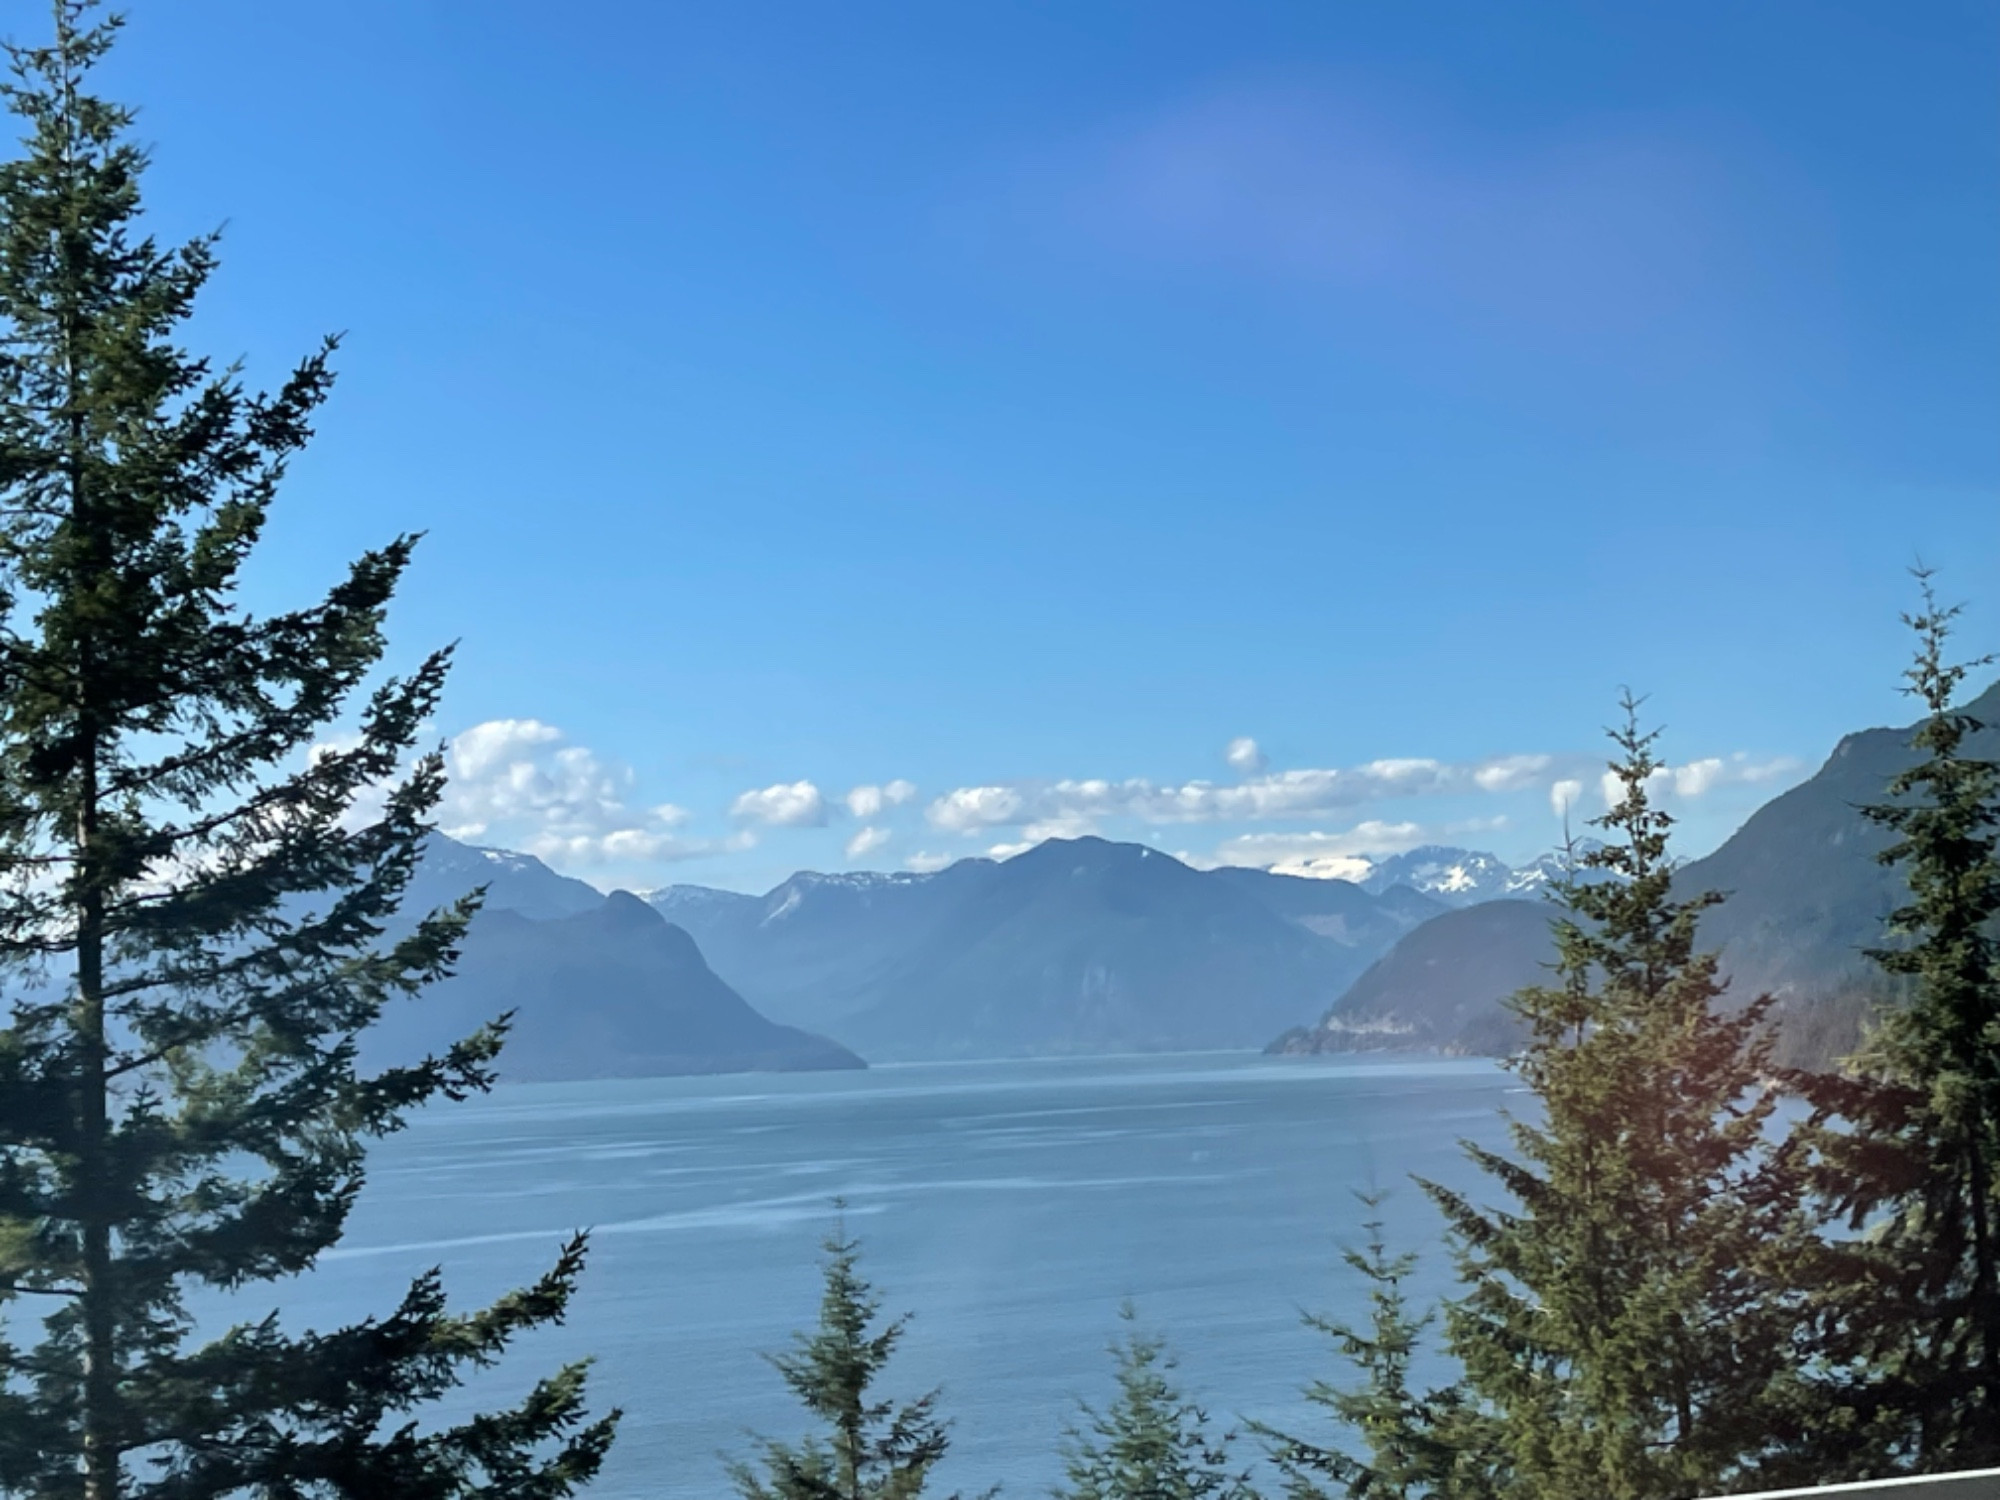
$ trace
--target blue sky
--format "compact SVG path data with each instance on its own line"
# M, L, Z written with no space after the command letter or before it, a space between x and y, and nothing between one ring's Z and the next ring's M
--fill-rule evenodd
M1899 719L1908 564L1921 556L1967 604L1967 649L1994 645L2000 518L2000 11L1987 4L728 5L139 0L105 86L140 104L162 234L228 225L223 265L193 337L268 380L325 330L347 330L340 385L260 564L259 601L297 600L353 552L405 527L430 534L394 622L402 652L463 642L445 719L461 775L446 821L601 883L768 886L795 868L895 868L1087 828L1202 857L1316 868L1433 836L1525 859L1554 842L1560 797L1589 816L1601 728L1629 683L1663 724L1687 853L1703 852L1853 727ZM37 38L41 8L23 0L6 29Z

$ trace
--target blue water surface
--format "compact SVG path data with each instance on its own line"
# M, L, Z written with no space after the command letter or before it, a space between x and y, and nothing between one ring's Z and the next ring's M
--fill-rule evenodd
M281 1289L286 1323L316 1327L390 1309L412 1275L437 1264L466 1306L534 1277L572 1228L593 1229L593 1259L567 1327L532 1337L471 1396L501 1400L566 1356L595 1355L594 1399L627 1411L614 1456L594 1493L607 1500L729 1494L721 1452L744 1453L746 1430L796 1437L806 1422L762 1357L815 1317L817 1249L839 1196L888 1311L914 1315L887 1389L905 1396L941 1384L956 1446L936 1494L1000 1483L1008 1496L1043 1495L1060 1474L1059 1440L1080 1399L1106 1400L1121 1301L1171 1341L1186 1385L1224 1424L1251 1418L1312 1428L1300 1391L1308 1380L1342 1374L1325 1341L1299 1325L1301 1310L1359 1316L1365 1289L1337 1252L1361 1236L1354 1189L1387 1188L1391 1240L1425 1252L1417 1293L1447 1285L1436 1216L1409 1174L1477 1185L1456 1142L1498 1139L1512 1079L1488 1062L1442 1059L1279 1059L1230 1054L879 1067L870 1072L505 1086L483 1099L429 1111L377 1150L349 1235L313 1275Z

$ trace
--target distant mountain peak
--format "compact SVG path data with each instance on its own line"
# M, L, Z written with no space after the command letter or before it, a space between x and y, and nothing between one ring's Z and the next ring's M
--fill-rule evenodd
M602 893L585 882L558 874L536 856L507 850L466 844L434 831L426 838L418 869L406 896L406 911L417 912L434 909L456 899L474 887L486 887L485 912L513 911L531 919L542 920L581 913L595 908L603 899Z
M499 1013L514 1012L514 1029L500 1067L505 1078L566 1078L860 1067L860 1060L840 1045L765 1018L711 968L688 929L628 890L605 893L551 871L531 856L465 846L439 834L428 843L411 888L417 910L431 910L483 884L488 906L472 923L453 976L440 982L423 1006L394 1007L363 1039L371 1060L395 1064L438 1050ZM694 908L756 899L709 892L714 901L692 900Z
M606 898L600 912L607 925L622 927L633 927L663 924L665 919L655 908L633 893L621 889L612 891Z
M1570 880L1588 884L1613 878L1611 872L1590 867L1585 862L1587 856L1603 848L1603 842L1592 837L1573 840L1568 849L1552 851L1511 872L1502 895L1506 898L1540 896Z
M1511 866L1490 853L1443 845L1423 845L1398 854L1377 857L1357 883L1364 889L1379 896L1401 886L1456 908L1492 901L1538 896L1574 873L1587 880L1609 878L1601 872L1583 870L1580 861L1587 852L1602 847L1596 839L1576 839L1570 851L1551 851L1520 867Z
M1503 897L1515 872L1491 853L1438 845L1425 845L1377 860L1359 883L1370 892L1378 895L1396 885L1406 886L1451 905L1465 905Z

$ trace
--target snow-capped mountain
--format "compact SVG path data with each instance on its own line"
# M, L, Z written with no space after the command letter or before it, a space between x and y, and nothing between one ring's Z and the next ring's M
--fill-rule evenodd
M1432 844L1372 861L1367 874L1357 883L1376 895L1398 886L1406 886L1448 906L1465 907L1493 900L1538 898L1566 876L1571 862L1600 845L1594 840L1579 840L1570 855L1560 850L1545 854L1528 864L1513 868L1490 853ZM1586 879L1605 878L1597 872L1581 872Z
M1566 879L1574 877L1585 884L1613 878L1607 871L1584 868L1582 861L1588 853L1603 847L1600 841L1593 839L1579 839L1569 851L1556 850L1543 855L1528 865L1516 868L1510 874L1503 896L1516 899L1538 897Z
M1359 883L1371 893L1379 894L1398 885L1407 886L1448 905L1463 906L1506 897L1516 872L1492 854L1431 844L1377 860Z

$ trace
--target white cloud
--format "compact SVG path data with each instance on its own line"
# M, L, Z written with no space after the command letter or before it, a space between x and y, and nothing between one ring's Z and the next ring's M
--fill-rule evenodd
M1565 817L1583 790L1583 782L1575 778L1564 778L1553 783L1549 790L1551 810L1559 818Z
M1794 777L1804 770L1804 764L1793 757L1777 757L1759 760L1741 751L1726 757L1705 757L1674 766L1663 766L1648 781L1648 795L1657 799L1677 798L1687 800L1698 799L1719 788L1734 786L1756 786ZM1615 772L1606 769L1599 779L1600 794L1607 807L1615 807L1623 795L1622 784Z
M1724 771L1724 762L1719 758L1712 757L1694 761L1672 769L1671 774L1674 791L1682 797L1697 797L1709 790L1718 782Z
M586 864L692 858L742 846L741 840L724 843L683 838L677 831L690 815L671 803L634 806L635 777L630 767L568 742L560 728L535 719L501 719L478 724L453 738L447 748L448 783L440 812L440 825L449 836L522 848L554 863Z
M1051 839L1074 839L1097 833L1097 825L1094 819L1080 814L1065 812L1054 817L1027 824L1022 828L1022 838L1032 845Z
M1222 865L1247 866L1305 878L1362 880L1377 859L1434 843L1451 842L1496 831L1507 825L1504 817L1492 817L1429 826L1412 821L1365 820L1345 830L1246 834L1224 840L1207 860L1183 859L1204 869Z
M990 846L986 852L988 857L998 861L1005 861L1036 847L1040 841L1032 839L1025 839L1021 841L1000 843Z
M857 831L845 844L845 855L850 860L859 859L885 846L892 836L889 830L874 826L866 826Z
M1502 757L1486 762L1472 772L1473 783L1482 791L1498 793L1519 790L1534 786L1544 779L1555 759L1545 753Z
M558 744L565 737L556 727L535 719L502 719L481 723L463 732L452 741L450 752L454 776L467 781L476 781L490 777L497 770L518 765L538 747Z
M1794 757L1782 756L1756 761L1740 751L1731 760L1735 779L1745 784L1755 785L1795 777L1807 770L1806 763Z
M1001 786L962 787L934 800L926 811L926 819L935 827L943 831L970 832L983 827L1005 826L1020 820L1027 806L1027 799L1016 789Z
M826 802L819 788L807 779L748 791L738 796L731 805L731 815L739 820L781 827L821 827L827 822Z
M580 834L573 835L543 834L533 836L526 841L525 849L555 866L586 866L684 860L745 851L755 846L755 835L746 831L721 839L688 839L655 830L632 828L600 835Z
M1576 756L1514 755L1461 764L1425 758L1382 759L1345 769L1301 769L1253 774L1227 785L1200 780L1165 785L1141 778L1114 781L1091 779L958 788L931 801L925 818L937 829L969 835L985 830L1015 827L1096 824L1117 816L1157 824L1275 820L1313 818L1404 797L1507 793L1528 789L1573 772L1586 762Z
M850 790L844 799L849 812L857 818L865 820L879 816L886 807L899 806L913 799L917 792L916 786L908 780L896 779L882 785L860 785Z
M904 864L906 869L916 873L933 873L943 869L955 862L955 855L918 852L911 855L905 859Z
M1439 832L1417 822L1368 820L1342 831L1247 834L1224 840L1215 851L1217 863L1265 868L1330 859L1358 859L1365 868L1368 857L1400 853L1435 840Z
M1245 736L1232 739L1225 748L1225 760L1234 769L1247 775L1265 771L1269 762L1254 738Z
M1544 788L1558 811L1573 803L1600 760L1590 755L1535 753L1456 763L1429 758L1386 758L1351 767L1260 770L1231 785L1201 780L1164 784L1145 779L1082 779L960 787L931 800L924 813L932 828L969 837L1004 829L1019 829L1026 838L1072 837L1121 818L1152 825L1307 820L1352 812L1372 804L1418 797L1506 796ZM1721 785L1765 783L1797 773L1800 763L1789 759L1758 761L1742 753L1693 761L1661 772L1659 790L1685 798L1698 797ZM1241 739L1230 746L1231 759L1248 765L1250 752L1237 756L1237 747L1255 744Z

